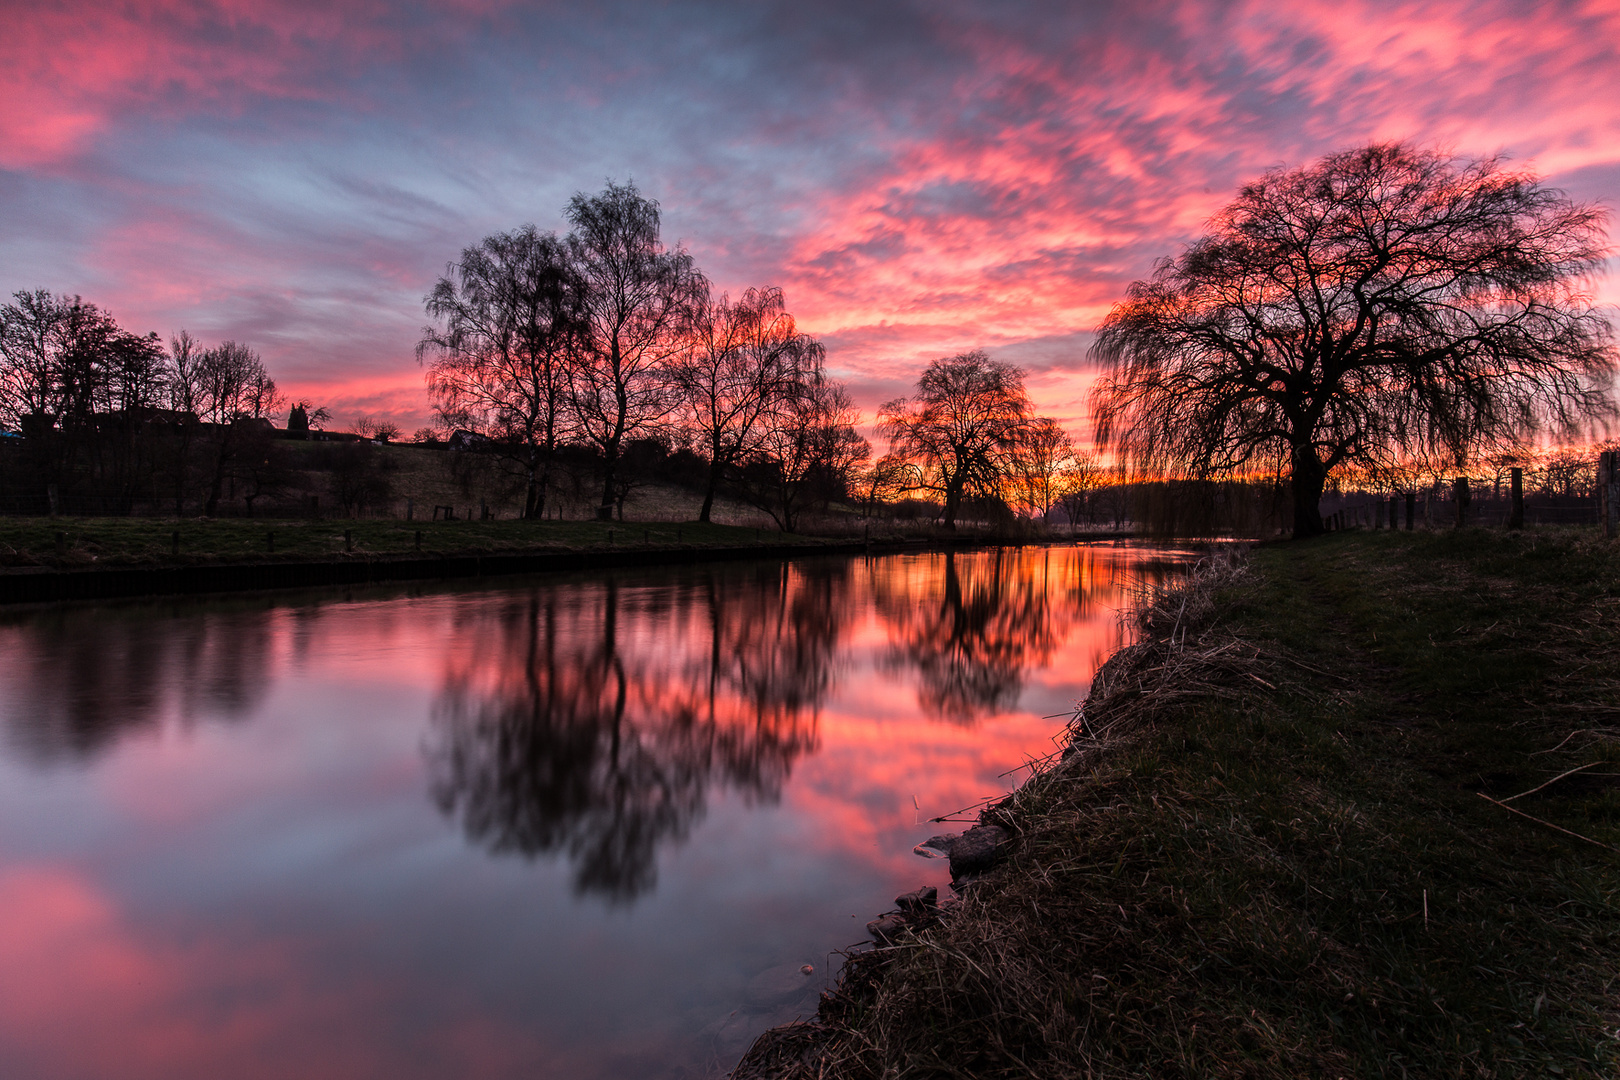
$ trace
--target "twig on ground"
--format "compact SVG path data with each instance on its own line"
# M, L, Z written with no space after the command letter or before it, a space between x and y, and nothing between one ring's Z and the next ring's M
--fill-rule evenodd
M1481 792L1476 795L1512 813L1575 838L1616 853L1620 853L1620 849L1529 814L1508 805Z
M1589 763L1569 770L1544 782L1536 787L1500 801L1505 803L1533 794L1554 783L1571 775L1605 763L1601 761Z

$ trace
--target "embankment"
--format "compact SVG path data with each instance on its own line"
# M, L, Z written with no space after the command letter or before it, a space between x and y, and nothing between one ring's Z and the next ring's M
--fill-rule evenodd
M1242 562L1206 566L1189 585L1144 607L1142 642L1118 653L1098 675L1063 756L981 817L1014 833L1008 857L937 917L919 908L886 945L853 953L814 1020L766 1033L734 1072L734 1078L1012 1077L1609 1076L1620 1074L1614 975L1620 962L1620 549L1587 531L1547 529L1523 533L1349 534L1256 549Z

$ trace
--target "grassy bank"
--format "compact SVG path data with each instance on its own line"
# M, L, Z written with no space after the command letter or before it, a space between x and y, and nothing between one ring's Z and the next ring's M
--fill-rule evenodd
M337 559L358 556L407 556L417 554L484 554L530 551L570 552L654 548L720 548L828 542L818 539L756 528L694 523L607 523L591 521L491 521L411 522L384 519L330 520L80 518L0 518L0 567L40 566L58 569L177 566Z
M767 1034L738 1069L736 1077L1430 1077L1613 1076L1620 1072L1616 986L1620 940L1620 550L1585 531L1478 532L1343 534L1256 550L1245 564L1206 573L1186 594L1164 597L1145 614L1149 637L1100 672L1070 753L985 816L1018 832L1013 855L940 922L891 947L855 955L816 1022Z

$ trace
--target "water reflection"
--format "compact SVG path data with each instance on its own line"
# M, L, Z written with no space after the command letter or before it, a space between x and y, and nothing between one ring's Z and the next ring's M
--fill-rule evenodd
M134 607L52 609L0 628L0 641L8 658L3 708L9 743L36 764L84 763L109 749L121 737L150 729L168 715L188 724L203 716L236 717L250 713L262 699L271 681L273 623L261 606L246 610L178 611L155 629L150 608Z
M189 1080L222 1076L576 1076L586 1080L712 1075L732 1064L762 1028L812 1011L830 953L858 939L862 920L940 869L908 854L936 828L925 820L1017 783L1004 770L1047 742L1101 659L1122 636L1113 612L1130 586L1162 576L1172 564L1139 550L1055 548L676 568L449 586L72 607L0 614L0 902L0 1002L0 1076Z
M886 660L892 669L911 670L917 679L919 705L929 716L968 725L1012 707L1023 690L1028 673L1049 663L1055 650L1081 622L1096 618L1100 608L1117 605L1121 587L1146 587L1163 580L1178 565L1172 560L1142 560L1139 552L1115 548L1083 548L1054 554L1053 549L1002 549L966 555L950 552L911 564L889 564L874 580L874 601L889 626L891 646Z
M434 708L434 733L428 749L434 799L445 813L459 819L468 836L495 851L534 855L564 851L575 866L575 890L622 901L643 894L655 885L657 845L682 840L702 815L710 788L720 784L756 801L776 801L797 757L815 748L818 707L829 689L847 601L849 565L813 564L719 568L669 588L626 588L614 577L602 584L536 588L504 600L495 611L469 609L457 626L462 645Z

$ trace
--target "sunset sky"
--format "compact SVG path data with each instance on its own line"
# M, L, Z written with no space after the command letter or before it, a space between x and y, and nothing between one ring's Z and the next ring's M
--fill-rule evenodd
M865 409L904 391L927 359L978 346L1027 366L1038 405L1073 422L1082 415L1089 333L1128 284L1191 239L1246 178L1368 140L1406 139L1472 156L1504 152L1584 201L1620 202L1620 3L1182 3L801 3L537 4L271 0L63 3L8 5L0 38L0 292L43 287L103 304L129 329L242 340L258 349L285 390L330 406L341 426L364 413L391 416L410 431L429 414L413 349L424 320L421 298L462 246L526 222L559 230L568 197L628 178L664 206L666 240L684 242L721 290L777 284ZM1597 285L1606 302L1620 299L1613 276Z

